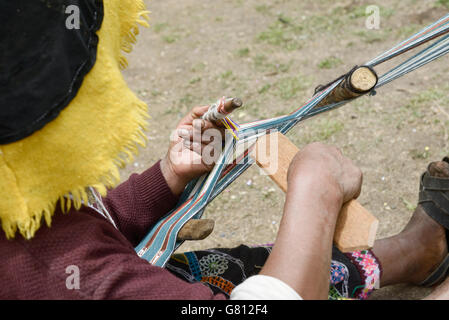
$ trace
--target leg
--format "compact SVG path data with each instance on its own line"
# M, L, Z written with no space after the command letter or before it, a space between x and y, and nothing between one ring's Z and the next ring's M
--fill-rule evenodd
M385 239L380 240L376 242L373 251L379 259L383 269L383 274L381 278L381 286L385 286L403 283L418 284L426 278L439 264L447 254L447 249L445 232L444 228L430 218L424 211L421 206L417 207L411 220L403 231L398 235Z
M384 271L381 280L381 286L403 283L418 284L427 278L438 266L447 255L448 251L446 236L446 230L426 213L423 206L419 205L415 211L413 217L402 232L395 236L385 239L376 242L373 251L377 256L381 262ZM443 178L449 178L449 163L443 161L433 163L428 167L429 174L434 177Z

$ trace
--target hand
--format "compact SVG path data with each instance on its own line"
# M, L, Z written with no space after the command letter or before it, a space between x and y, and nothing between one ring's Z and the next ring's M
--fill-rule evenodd
M354 164L350 159L346 158L338 148L320 143L312 143L306 147L296 155L289 168L288 175L288 179L289 189L294 188L300 183L306 179L314 180L314 184L319 186L327 196L334 195L344 203L348 201L356 198L360 195L363 177L361 170L357 167Z
M210 106L194 107L191 112L180 121L171 137L171 140L168 152L161 162L161 170L169 186L174 194L179 195L184 189L188 182L210 171L214 166L215 162L220 154L222 149L222 142L224 135L224 128L214 123L201 119L201 118L208 110Z

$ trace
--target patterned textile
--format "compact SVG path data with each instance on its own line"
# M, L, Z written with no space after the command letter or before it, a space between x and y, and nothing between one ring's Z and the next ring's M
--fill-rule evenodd
M225 249L221 248L177 254L173 255L165 267L174 274L190 283L201 282L210 287L214 294L223 293L229 298L230 294L234 287L238 285L251 276L258 274L272 250L272 244L267 244L259 246L250 247L242 245L232 249ZM333 248L330 272L330 281L329 300L367 299L378 283L381 273L379 263L371 251L354 252L346 256L337 249Z
M356 266L363 280L364 285L357 288L356 287L354 293L353 291L353 296L359 299L368 299L370 295L374 290L379 288L381 274L382 272L379 261L372 251L367 250L365 251L353 252L347 255L351 261L352 264Z

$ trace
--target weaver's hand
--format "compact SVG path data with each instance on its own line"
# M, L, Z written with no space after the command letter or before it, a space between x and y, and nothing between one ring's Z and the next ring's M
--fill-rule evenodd
M356 198L360 195L362 182L362 172L351 160L344 156L338 148L320 143L314 143L307 146L296 155L289 168L288 177L289 189L293 189L308 179L318 186L322 192L330 197L335 196L343 203Z
M217 124L200 119L208 110L209 106L196 107L186 116L181 120L176 129L172 135L168 152L161 162L161 170L169 186L174 194L180 194L184 189L188 182L211 170L221 152L222 142L224 135L224 128Z

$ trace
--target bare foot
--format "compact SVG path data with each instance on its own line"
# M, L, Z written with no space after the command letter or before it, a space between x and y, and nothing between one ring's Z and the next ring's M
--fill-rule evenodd
M448 252L445 229L431 218L427 214L419 205L411 220L402 233L400 234L402 238L403 251L408 251L406 255L408 259L406 275L408 279L407 283L419 284L427 278L440 264Z
M426 300L449 300L449 278L447 278L442 284L437 287L436 288L430 295L423 299Z
M403 283L419 284L423 281L437 268L448 253L445 229L430 217L427 214L421 206L418 206L409 222L402 232L396 236L378 241L373 250L381 262L384 271L381 281L381 286ZM428 171L432 176L441 177L449 177L449 163L445 162L436 162L429 165Z

